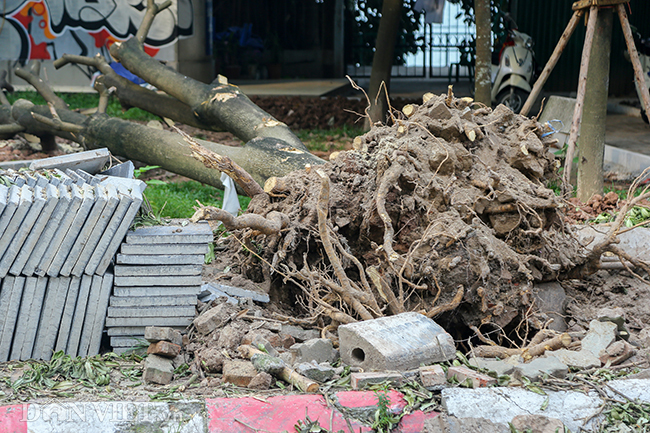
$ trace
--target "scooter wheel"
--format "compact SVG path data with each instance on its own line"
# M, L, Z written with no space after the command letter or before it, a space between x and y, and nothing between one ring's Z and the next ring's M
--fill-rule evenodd
M510 87L500 92L497 96L496 101L497 105L502 104L511 109L515 113L519 113L523 107L528 97L529 93L522 90L518 88Z

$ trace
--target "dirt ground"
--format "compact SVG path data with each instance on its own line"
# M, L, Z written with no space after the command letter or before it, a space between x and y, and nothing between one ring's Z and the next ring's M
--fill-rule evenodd
M586 330L599 309L619 307L625 311L631 343L639 347L646 344L640 331L650 329L650 292L648 285L625 270L602 270L578 280L562 277L572 268L580 267L584 254L568 228L604 212L617 210L622 203L613 194L586 203L564 203L545 187L555 170L538 126L499 109L468 112L466 102L459 100L447 107L442 96L433 98L393 126L376 128L355 142L355 152L345 153L324 166L323 171L293 174L284 179L292 187L267 200L253 199L249 210L270 219L272 211L287 214L289 222L278 236L262 236L252 230L237 232L238 237L220 241L216 246L218 252L232 252L227 262L217 260L203 269L206 280L248 286L271 294L271 303L265 307L250 305L244 315L268 318L267 324L279 320L318 329L321 335L335 338L332 325L367 315L371 318L402 311L420 311L437 319L446 329L463 329L453 334L461 347L470 334L469 326L501 327L510 338L528 318L519 314L532 305L525 292L535 283L560 279L567 296L565 322L572 333ZM236 347L260 332L284 348L296 341L254 321L234 319L227 329L204 337L191 332L185 360L191 368L167 387L141 383L137 375L124 374L139 365L139 358L115 358L120 367L111 371L111 387L76 388L70 397L60 393L14 394L7 382L0 382L0 396L44 402L50 398L92 400L100 398L146 400L161 392L161 398L222 396L247 393L275 393L284 391L248 390L222 383L219 372L224 359L237 356ZM292 128L334 127L357 122L366 104L342 99L257 98L253 101ZM45 157L23 137L0 142L0 161ZM0 375L15 380L29 368L21 363L0 364ZM219 143L239 145L231 134L185 129ZM628 366L648 368L648 356L641 350ZM346 301L346 296L363 291L369 294L362 304ZM367 282L355 259L374 272L379 278ZM319 211L330 209L330 222L319 221ZM336 273L334 256L338 257L347 278ZM330 178L329 195L324 203L325 177ZM323 240L325 232L334 241L328 250ZM391 295L381 283L400 288ZM259 263L273 264L273 270Z

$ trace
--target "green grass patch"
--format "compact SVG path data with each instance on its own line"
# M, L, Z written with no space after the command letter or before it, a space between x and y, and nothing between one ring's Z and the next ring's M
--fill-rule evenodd
M138 108L131 108L127 110L123 110L117 98L111 96L107 109L107 114L111 116L127 120L137 120L141 121L156 120L160 118L155 115ZM95 93L58 93L56 94L66 102L71 110L94 108L98 106L99 98L99 94ZM42 96L34 91L20 91L6 94L9 102L13 104L17 99L25 99L30 101L37 105L44 105L47 103Z
M144 192L151 205L154 214L163 218L188 218L192 216L194 212L193 206L197 205L196 200L199 200L203 205L221 207L223 199L223 191L196 181L187 181L183 182L148 185ZM242 211L246 209L251 199L245 196L238 196Z
M330 130L316 129L302 130L294 131L298 137L306 146L311 151L332 151L343 150L347 140L352 141L355 137L364 133L362 126L346 126Z

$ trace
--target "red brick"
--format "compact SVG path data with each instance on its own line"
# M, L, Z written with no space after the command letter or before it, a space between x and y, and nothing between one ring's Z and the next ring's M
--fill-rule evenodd
M147 354L153 354L169 358L174 358L179 355L181 350L181 346L167 341L157 341L159 342L150 344L147 350Z
M251 362L242 360L225 360L223 366L223 381L231 383L241 387L247 387L251 381L258 373L257 371Z
M436 364L437 365L433 365L419 368L420 378L423 386L428 387L443 385L447 383L447 378L446 374L444 370L441 366Z

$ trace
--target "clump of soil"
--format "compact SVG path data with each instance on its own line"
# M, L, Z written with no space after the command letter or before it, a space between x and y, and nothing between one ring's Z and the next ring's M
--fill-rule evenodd
M454 310L467 325L490 323L504 327L531 306L531 283L555 278L582 265L585 259L580 246L563 225L562 203L546 185L556 172L556 164L540 124L511 112L505 107L474 109L467 100L442 95L429 98L422 106L411 106L409 118L400 113L392 126L377 126L354 142L354 150L340 153L333 161L277 179L268 196L260 194L251 201L248 212L275 219L282 215L283 229L269 236L251 228L234 232L230 250L236 252L236 266L243 275L266 286L274 297L324 327L406 311L420 311L432 318Z

